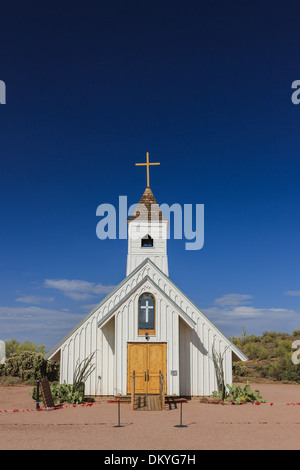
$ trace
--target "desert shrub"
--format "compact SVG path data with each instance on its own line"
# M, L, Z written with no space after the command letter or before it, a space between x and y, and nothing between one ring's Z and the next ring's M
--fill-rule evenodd
M300 373L299 368L296 368L290 367L286 369L285 369L282 375L282 379L283 381L287 381L300 382Z
M52 396L54 401L57 406L66 402L70 404L77 404L82 403L84 396L84 387L78 390L74 391L72 384L66 384L65 382L62 384L58 384L57 382L53 382L50 386ZM31 393L32 397L36 402L37 394L37 389L35 385ZM40 388L39 391L39 401L43 403L43 397Z
M244 350L245 353L250 360L253 359L266 359L269 355L268 351L263 347L256 343L250 342L245 345Z
M253 334L246 337L246 343L253 342L260 342L261 340L262 339L258 336Z
M6 361L4 371L4 375L9 376L7 375L14 377L19 377L20 363L20 358L18 354L15 353L11 355L10 356Z
M293 364L291 357L291 353L287 353L280 357L274 362L266 366L265 371L265 377L269 377L279 381L289 381L300 382L300 368L298 364Z
M212 358L215 370L217 384L219 393L223 400L225 398L226 390L224 378L224 365L223 367L224 359L224 355L226 351L227 347L223 352L223 353L217 351L213 343L212 352Z
M282 339L286 339L288 337L288 333L284 332L277 332L277 336L281 338Z
M45 374L49 381L57 381L59 378L60 366L59 362L48 360L46 364L46 374Z
M64 382L63 384L59 384L55 383L51 386L51 390L54 401L58 404L61 404L65 402L72 404L78 404L83 402L84 398L84 384L79 384L82 385L75 390L73 384L67 384Z
M265 343L269 343L275 341L275 337L274 339L273 337L269 335L266 335L262 337L262 341Z
M23 351L22 353L18 354L15 353L10 355L6 361L5 366L2 370L2 374L7 376L18 377L25 381L33 381L41 378L47 376L49 380L57 380L59 371L59 364L52 361L46 361L43 356L43 353L34 352L28 351Z
M234 375L239 376L243 376L241 377L248 375L248 370L247 366L245 366L242 362L238 361L237 362L233 362L232 370Z
M53 382L50 386L52 396L54 401L56 405L61 405L64 403L75 404L79 404L83 402L95 402L94 398L90 397L84 397L84 386L83 382L75 391L73 384L67 384L65 381L62 385L57 382ZM32 397L36 402L37 391L36 386L34 386L31 393ZM40 388L39 395L39 401L43 402L42 392Z
M6 355L7 358L14 354L19 354L25 351L38 352L42 353L44 356L47 351L45 349L45 345L37 345L29 341L24 341L20 343L15 339L11 339L13 340L5 341Z
M257 373L260 377L265 378L269 377L269 365L261 365L263 366L258 366L255 368Z
M59 384L56 379L51 386L51 392L54 400L57 405L61 404L65 402L73 404L78 404L83 401L93 401L93 399L85 397L84 393L85 389L85 385L84 384L87 379L94 370L96 365L92 362L95 354L95 351L86 358L80 362L78 359L73 375L73 383L68 385L65 381L63 384ZM37 391L35 386L32 392L32 398L36 399ZM41 396L40 398L41 402L42 400Z
M234 404L238 404L242 403L251 402L257 403L258 402L266 402L266 400L261 397L259 391L257 390L252 391L248 381L246 382L248 383L239 385L237 384L229 385L227 384L227 388L225 398L222 398L219 392L215 391L213 392L212 397L220 401L228 402L229 401Z
M277 346L274 352L275 353L275 357L283 357L291 353L292 345L292 341L286 340L282 340L280 341L279 341Z
M25 351L20 354L20 367L19 374L23 380L27 381L34 380L41 378L46 375L46 362L43 357L42 353L36 353L28 351Z
M273 330L274 331L264 331L262 334L262 338L263 338L267 337L265 336L270 337L274 339L276 338L278 334L277 332Z
M237 347L241 348L241 339L238 337L233 337L229 339L232 341L233 345L234 343Z
M259 370L261 377L266 377L281 381L285 381L300 382L300 369L299 364L294 364L292 361L292 353L284 349L282 354L278 358L278 359L270 364L267 364Z
M229 390L228 396L226 398L227 401L230 401L234 403L236 403L255 402L253 403L261 402L263 403L267 401L260 396L260 392L257 390L252 391L250 387L248 380L246 384L237 385L239 384L233 384L232 386L226 385Z
M299 336L300 334L300 329L295 329L297 330L293 330L293 335L295 336Z
M264 332L264 334L262 336L262 341L263 343L267 343L276 342L277 335L276 332Z

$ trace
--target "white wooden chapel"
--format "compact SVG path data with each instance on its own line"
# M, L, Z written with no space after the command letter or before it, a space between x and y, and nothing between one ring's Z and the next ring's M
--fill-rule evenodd
M232 360L247 360L246 356L229 340L169 278L167 250L167 229L168 221L163 217L149 184L149 166L154 164L149 162L149 156L147 152L147 162L139 165L145 165L147 169L147 186L134 213L128 220L128 241L127 270L125 279L47 354L46 358L60 361L60 382L72 383L76 364L94 353L93 359L95 368L85 384L85 394L90 395L130 395L133 369L135 371L136 393L159 394L159 369L164 374L167 395L188 396L207 396L217 389L215 370L212 358L212 348L224 355L224 372L226 384L232 384Z

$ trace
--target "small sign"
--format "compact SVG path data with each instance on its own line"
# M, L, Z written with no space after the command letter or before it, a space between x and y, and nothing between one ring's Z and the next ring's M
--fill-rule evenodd
M0 364L5 364L6 360L6 349L5 342L1 340L0 341Z
M177 376L177 372L179 371L176 370L171 370L171 375L173 376Z

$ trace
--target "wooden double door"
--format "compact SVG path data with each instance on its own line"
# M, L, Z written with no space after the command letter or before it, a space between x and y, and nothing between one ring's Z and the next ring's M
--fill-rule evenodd
M159 370L164 375L165 391L166 389L167 352L166 343L128 343L127 354L127 393L131 395L131 390L133 371L135 371L135 394L159 394L160 386Z

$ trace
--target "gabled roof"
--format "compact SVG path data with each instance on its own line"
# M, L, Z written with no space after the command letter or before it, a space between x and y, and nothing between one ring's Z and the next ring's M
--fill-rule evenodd
M150 260L147 258L128 275L100 302L86 315L82 319L60 342L45 355L45 359L47 359L54 355L65 341L91 316L104 304L131 278Z
M98 327L102 327L113 317L115 313L126 300L140 287L147 281L148 281L167 299L169 303L173 305L178 312L180 317L192 328L197 324L165 293L147 274L133 289L120 300L120 302L113 307L98 323Z
M233 353L241 360L246 362L247 358L240 349L225 336L199 309L160 269L157 265L152 262L149 258L147 258L134 270L109 294L95 307L81 320L77 326L70 331L45 357L45 359L51 358L59 349L66 340L91 316L119 290L131 278L136 275L138 271L142 270L146 264L150 264L160 275L163 278L179 293L184 297L186 301L192 305L196 312L198 312L219 334L230 346ZM195 326L195 322L158 286L147 274L146 274L141 281L129 292L98 322L98 327L102 327L106 323L112 318L115 312L120 306L133 292L135 290L147 280L153 284L168 300L172 304L173 304L182 319L192 328Z

